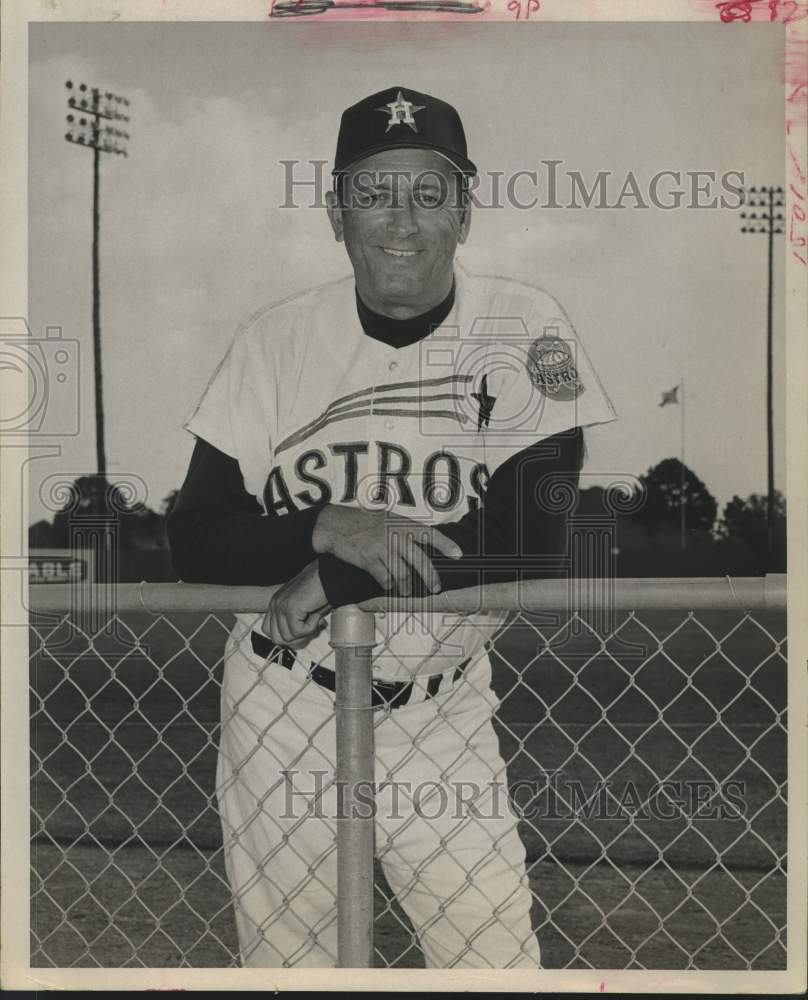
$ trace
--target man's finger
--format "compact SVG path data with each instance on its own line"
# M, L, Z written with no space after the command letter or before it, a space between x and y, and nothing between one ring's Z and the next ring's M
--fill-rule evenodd
M277 614L275 609L271 603L265 619L264 624L264 630L268 636L277 644L280 640L277 622Z
M287 620L287 629L292 643L305 644L320 632L325 623L321 610L317 609L309 612L302 613L296 612L289 616Z
M277 616L272 602L271 602L262 624L262 629L265 634L269 636L272 641L277 644L279 641L279 635L277 627Z
M299 634L304 637L309 641L320 633L326 625L326 621L319 612L315 611L306 616L305 620L301 622Z
M410 568L403 555L403 548L402 541L397 532L388 532L386 558L387 568L392 578L393 586L399 595L408 595L410 591Z
M296 649L300 649L306 646L310 641L312 637L311 635L307 635L291 640L286 644L288 648Z
M429 543L444 555L450 558L457 559L461 557L463 553L459 545L438 530L433 528L430 533Z
M411 570L407 556L407 545L406 536L403 540L397 533L392 536L391 541L388 566L394 577L396 589L399 595L406 596L410 594L412 589Z
M292 641L293 637L288 627L285 613L277 611L274 617L273 623L278 643L282 645L288 645Z
M305 623L305 617L301 617L299 613L284 607L281 617L281 630L284 637L284 643L291 646L303 639L308 642L309 635L309 631Z
M391 590L394 585L394 580L383 561L379 558L372 558L369 562L366 568L371 574L379 585L387 591Z
M440 591L440 578L429 557L414 536L411 533L408 537L409 542L406 552L406 556L412 568L422 580L427 590L434 593Z

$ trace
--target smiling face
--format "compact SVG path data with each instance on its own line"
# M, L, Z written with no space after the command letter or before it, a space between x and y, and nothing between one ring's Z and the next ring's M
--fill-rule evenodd
M341 199L332 192L327 195L328 212L337 241L344 241L354 270L357 289L364 302L376 312L396 318L407 318L426 311L441 302L449 292L453 278L453 264L457 245L465 242L470 224L470 206L462 202L457 192L458 179L450 164L435 152L424 149L392 149L369 156L353 165L344 180Z

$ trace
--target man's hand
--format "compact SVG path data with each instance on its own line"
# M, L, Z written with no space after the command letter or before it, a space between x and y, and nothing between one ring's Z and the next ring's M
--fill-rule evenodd
M392 517L387 511L368 511L341 505L328 504L321 511L316 520L312 540L314 550L319 553L328 553L371 574L385 590L395 590L403 596L411 593L411 572L417 572L430 592L440 591L440 579L425 548L430 546L449 558L457 559L462 556L462 550L456 543L436 529L399 516Z
M263 631L278 645L294 648L305 646L326 624L323 615L330 610L319 576L316 559L306 567L273 595L263 622Z

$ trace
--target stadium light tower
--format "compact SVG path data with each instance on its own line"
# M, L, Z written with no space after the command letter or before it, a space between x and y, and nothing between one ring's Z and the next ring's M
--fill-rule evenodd
M767 342L767 534L769 551L774 546L774 457L773 434L773 271L773 236L783 233L783 213L775 211L785 205L783 187L750 187L745 194L743 203L749 207L761 211L741 212L740 216L743 221L741 233L766 234L768 238Z
M99 477L106 478L106 458L104 432L101 354L99 268L99 172L101 152L127 156L125 145L130 135L118 127L119 123L129 124L129 116L123 111L129 107L128 99L83 83L76 85L69 79L65 84L68 94L67 130L65 137L68 142L93 150L92 251L92 309L96 426L97 472Z

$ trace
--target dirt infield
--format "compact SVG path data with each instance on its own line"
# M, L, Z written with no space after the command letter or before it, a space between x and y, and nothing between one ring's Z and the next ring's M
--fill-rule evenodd
M785 729L786 669L777 645L785 631L785 615L761 615L741 623L741 614L687 615L654 613L631 619L605 644L584 635L545 641L558 630L549 623L513 626L496 642L495 689L502 701L497 724L512 787L543 790L521 802L523 835L536 903L533 914L547 968L624 968L777 969L785 967L786 734ZM123 638L141 637L137 646L106 639L89 652L83 640L58 644L58 630L32 661L32 966L224 966L236 964L236 943L213 791L222 649L227 624L199 616L176 616L171 623L132 615ZM422 966L422 958L411 929L377 871L376 965ZM653 808L631 812L633 803L648 803L660 778L670 779L680 807L671 814ZM571 791L605 798L577 801Z

